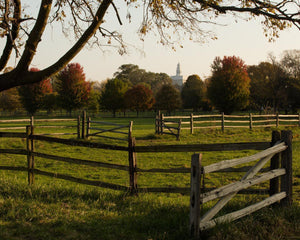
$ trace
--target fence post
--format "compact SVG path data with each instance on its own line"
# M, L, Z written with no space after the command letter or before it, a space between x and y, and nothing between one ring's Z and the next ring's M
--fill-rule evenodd
M81 135L83 140L84 139L86 138L85 133L85 129L86 115L86 111L83 111L82 114L82 135Z
M155 134L158 134L159 132L159 126L158 128L159 124L158 126L159 122L159 116L157 113L155 116Z
M200 186L201 182L201 166L202 154L194 154L192 155L191 164L191 181L190 202L190 232L192 237L195 238L199 238L200 232L199 228L200 218L200 196L201 190Z
M132 137L132 131L133 125L133 121L130 121L129 124L128 139L131 139Z
M286 193L286 198L285 198L281 201L281 205L286 206L290 206L292 203L292 131L281 131L281 139L285 142L288 147L285 151L282 152L281 159L281 167L286 169L286 174L281 177L281 191L287 192Z
M129 178L130 182L129 183L130 189L130 193L133 195L137 195L138 191L137 186L137 171L136 173L137 165L137 161L135 149L135 138L130 137L128 141L129 162Z
M278 177L270 180L270 184L269 195L271 196L274 194L279 193L279 179ZM271 159L270 166L270 170L278 169L280 164L280 154L275 154ZM273 131L272 133L272 137L271 146L274 146L276 142L280 141L280 132L276 131Z
M251 131L252 129L252 113L249 113L249 127Z
M78 115L77 120L77 137L79 140L80 136L80 115Z
M298 122L300 128L300 113L298 113Z
M30 126L34 126L34 116L31 116L30 119Z
M276 118L276 126L278 129L279 125L279 113L277 111Z
M193 134L194 132L193 119L193 113L191 113L190 116L190 133Z
M87 138L89 136L90 130L91 119L89 116L87 119L86 135Z
M157 130L158 132L156 133L160 134L160 127L161 121L160 123L161 117L161 112L159 109L158 113L157 117L158 115L158 119L157 123L158 125L157 126Z
M178 124L178 129L176 139L179 140L180 139L180 135L181 129L182 120L181 118Z
M222 130L224 133L225 125L225 116L223 111L222 114L222 124L221 128L222 126Z
M161 114L160 125L160 130L161 130L160 134L163 134L164 128L164 114Z
M27 154L27 158L28 176L28 184L31 185L34 183L34 157L32 154L32 153L34 150L34 140L29 137L34 134L34 127L30 125L31 126L26 126L26 147L28 152Z

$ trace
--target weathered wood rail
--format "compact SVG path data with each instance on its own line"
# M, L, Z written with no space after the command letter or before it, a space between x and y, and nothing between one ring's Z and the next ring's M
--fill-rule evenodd
M49 129L53 128L58 129L64 129L68 128L73 129L77 129L73 132L69 133L56 132L58 133L41 133L44 135L76 135L80 138L80 117L76 118L64 119L63 118L59 119L35 119L34 116L29 117L31 118L25 119L16 119L4 120L0 120L0 124L20 124L20 126L0 127L0 131L9 130L24 130L26 129L26 125L30 124L31 126L35 126L36 129ZM57 125L57 123L65 123L67 122L76 123L72 125L65 125L67 124L61 125ZM47 125L44 124L47 123ZM55 125L52 124L55 123Z
M144 169L138 167L137 153L144 153L175 152L197 152L220 151L253 150L264 150L270 146L270 142L229 143L211 144L172 145L136 146L134 137L129 138L128 146L113 145L80 140L59 138L34 134L34 126L28 126L27 129L28 129L27 133L22 133L0 132L0 137L26 138L27 145L26 149L0 149L0 153L13 154L18 154L27 156L28 163L27 170L30 173L27 181L31 184L33 182L34 174L42 174L42 172L37 169L34 163L34 158L37 157L65 162L72 164L88 165L96 167L115 169L122 171L127 171L129 174L129 186L117 186L113 187L113 185L78 180L77 182L107 187L112 186L112 189L127 190L132 193L145 192L163 192L189 194L191 189L188 187L166 187L162 186L154 187L138 187L138 174L141 173L172 173L181 173L186 174L190 173L191 168L187 167L169 168L156 168ZM42 153L35 151L34 146L34 141L43 141L63 144L71 146L77 146L110 150L115 151L123 151L128 152L128 165L120 165L74 158L65 157ZM227 169L221 169L220 172L239 172L248 171L249 167L234 168L233 166L227 165ZM243 193L250 192L260 193L260 190L247 190L243 190ZM58 175L57 178L68 179L68 176ZM208 173L214 165L213 165L205 169ZM8 166L0 166L0 169L8 169ZM56 176L54 173L48 173L48 176ZM14 168L19 171L26 169L24 168ZM69 177L70 181L75 181L75 178ZM251 158L259 157L261 155L255 155ZM238 161L243 161L243 159L239 159ZM43 175L47 175L44 171Z
M200 232L213 227L217 224L225 222L229 222L238 219L279 201L285 206L291 205L292 201L292 131L281 131L281 137L278 131L272 133L272 147L248 157L223 161L207 166L202 166L202 154L194 154L192 157L191 170L190 215L190 228L192 236L196 238L200 238ZM214 218L224 206L238 193L242 190L265 181L270 181L269 197L259 202L240 210L218 217ZM219 172L225 169L258 160L254 166L247 170L246 174L238 181L204 193L203 182L204 174L208 174L214 172ZM220 199L211 209L204 214L201 214L201 205L216 199ZM270 170L264 173L258 174L268 161L271 161ZM281 185L279 188L279 177L281 180ZM281 158L281 168L279 164Z
M159 112L156 117L155 126L155 132L158 134L164 134L164 126L167 124L170 128L170 125L177 125L180 121L181 130L190 130L190 133L193 134L195 129L212 128L221 128L223 132L227 128L248 128L250 129L262 127L268 127L291 126L300 126L300 114L296 115L283 115L279 114L267 115L255 115L250 113L249 115L225 115L224 113L220 114L204 115L195 115L192 113L188 116L166 116Z
M178 122L169 120L164 120L163 118L163 114L160 114L161 118L160 119L157 115L155 121L155 133L158 134L166 134L175 136L178 141L180 137L181 125L181 118ZM170 125L174 125L175 124L178 126L176 127ZM169 131L164 131L167 130Z

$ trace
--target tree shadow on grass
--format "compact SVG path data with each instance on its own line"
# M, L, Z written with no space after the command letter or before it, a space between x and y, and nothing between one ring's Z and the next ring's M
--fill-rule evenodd
M180 195L167 198L157 194L143 194L137 197L132 197L119 192L102 191L101 189L95 189L91 188L85 192L70 188L66 188L42 187L29 187L9 184L9 186L0 185L0 215L1 219L0 230L0 239L4 240L25 239L37 240L38 239L48 240L53 239L57 240L64 239L81 239L85 240L104 239L190 239L188 227L189 206L185 203L181 203L180 199Z

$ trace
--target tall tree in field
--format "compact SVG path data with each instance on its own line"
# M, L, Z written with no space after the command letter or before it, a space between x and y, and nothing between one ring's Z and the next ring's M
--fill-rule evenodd
M163 44L177 47L184 36L197 40L201 40L216 37L211 34L208 24L214 25L223 20L224 16L233 17L245 16L247 20L259 17L267 36L271 38L277 37L280 30L293 26L300 29L299 11L300 7L299 1L292 1L280 0L276 1L262 0L233 1L227 0L201 0L187 1L177 0L171 1L167 0L155 1L150 0L140 1L126 0L122 1L102 0L97 1L71 0L41 0L38 13L34 12L37 7L26 0L2 0L0 4L0 36L6 40L0 60L0 71L6 66L14 50L18 58L16 66L11 72L0 74L0 91L22 85L41 81L62 70L82 49L89 42L93 45L102 46L106 45L119 46L118 50L120 54L126 53L126 46L116 28L116 23L122 25L122 16L126 15L129 22L133 14L144 16L138 29L142 39L151 31L158 33L159 42ZM40 42L50 38L43 37L48 24L52 24L53 28L61 27L64 33L74 39L73 44L53 63L38 72L30 72L28 69L34 58ZM106 13L110 10L111 15L107 17ZM118 14L122 9L126 14ZM75 30L70 33L69 29ZM61 23L61 26L56 25Z
M108 80L101 94L100 99L100 107L106 110L112 111L115 118L116 111L120 110L125 109L125 103L124 96L126 92L128 89L128 83L118 79L110 79L112 80Z
M128 108L136 111L138 117L139 112L151 109L153 105L155 102L155 100L153 96L153 92L148 88L143 85L136 85L129 89L125 94L124 99L125 97L125 102L126 108Z
M169 112L173 111L181 107L181 100L179 91L172 85L163 85L156 95L156 99L155 97L156 103L156 108L160 110L165 110Z
M204 83L198 75L190 75L185 82L181 91L182 103L184 108L191 108L195 111L203 107L204 97Z
M80 108L87 103L90 94L91 88L90 83L86 81L85 75L83 69L81 65L77 63L71 63L58 74L56 82L57 86L57 90L59 95L60 103L61 107L71 113L72 110Z
M225 57L222 59L216 57L212 65L212 76L209 83L208 90L208 96L214 106L219 110L227 114L232 112L236 110L241 110L247 107L249 103L250 85L250 79L247 72L247 68L244 62L239 58L234 56L230 57Z
M19 89L20 100L23 106L27 111L29 113L33 116L36 112L36 111L42 108L44 103L45 96L52 93L52 88L51 81L49 78L40 82L21 86ZM40 70L36 68L31 68L30 71L33 72L37 72Z

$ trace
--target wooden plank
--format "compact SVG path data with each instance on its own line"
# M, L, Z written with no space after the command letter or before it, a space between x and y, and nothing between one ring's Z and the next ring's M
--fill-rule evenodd
M22 129L26 129L26 126L21 126L23 127L1 127L0 130L13 130Z
M211 118L218 117L222 117L222 115L220 114L217 115L217 114L213 115L194 115L194 118Z
M298 119L298 116L300 115L279 115L280 118L294 118Z
M191 171L191 169L190 168L186 168L182 167L183 168L179 168L163 169L156 168L148 169L143 169L137 168L136 171L139 172L157 173L190 173Z
M218 198L223 197L232 193L237 192L242 189L247 188L254 185L271 179L280 176L284 175L286 172L286 170L282 168L283 169L280 169L272 170L266 173L260 174L262 175L257 176L244 180L243 180L233 183L227 185L212 191L208 193L205 193L201 195L202 199L202 203L206 203L207 202Z
M276 124L267 124L265 125L253 125L253 128L261 128L272 127L276 127ZM254 121L253 123L255 124Z
M128 125L122 125L115 123L108 122L96 121L91 121L91 123L94 123L108 125L117 126L122 128L126 128L130 126Z
M190 194L190 231L192 236L196 238L198 238L200 234L199 228L200 218L200 202L201 186L200 188L201 182L201 166L202 154L194 154L192 155L191 166L191 179L190 183L191 187Z
M269 114L271 115L252 115L252 117L257 118L270 118L271 117L276 118L277 115L273 114Z
M249 116L245 115L225 115L226 118L247 118L248 120Z
M129 170L129 179L130 193L135 195L138 193L137 180L137 174L136 170L137 166L137 161L136 154L134 151L135 143L136 145L135 138L129 138L128 141L128 147L129 151L128 152Z
M245 208L228 214L217 218L207 222L200 222L200 230L205 230L213 227L217 224L233 221L237 219L241 218L250 214L265 207L277 202L286 197L286 193L282 192L269 197L262 201Z
M0 132L0 137L3 138L1 137L12 138L26 138L26 133L22 133L10 132Z
M189 194L190 192L190 186L189 188L181 187L156 187L144 188L139 187L138 189L138 193L152 192L153 193L176 193Z
M293 192L292 188L293 184L293 179L292 158L292 140L293 136L291 131L281 131L281 136L282 140L286 143L288 147L281 155L281 167L285 169L286 171L286 175L281 177L281 191L287 192L286 193L286 197L280 204L283 206L291 206L293 201L292 198Z
M23 155L27 155L28 153L28 151L24 149L0 149L0 153L6 154L10 154Z
M88 185L94 186L111 189L116 190L121 190L128 191L129 189L128 187L110 183L106 183L106 182L90 180L78 178L72 176L56 173L49 172L40 170L38 169L34 169L34 173L36 174L52 177L69 181L83 184Z
M189 116L164 116L164 119L188 119L191 117Z
M238 165L250 162L267 156L271 154L275 154L280 152L286 149L288 147L284 144L286 143L281 143L277 145L255 154L253 154L253 155L235 159L221 161L207 166L204 166L204 173L209 173L217 171Z
M14 119L12 120L0 120L0 123L8 123L23 122L30 122L30 119Z
M39 122L57 122L72 121L70 122L74 121L78 121L77 120L76 118L71 118L73 119L37 119L33 120L36 122L34 123Z
M4 170L17 171L21 171L26 172L29 170L25 167L21 167L9 166L0 166L0 170Z
M221 120L215 120L211 121L207 120L208 121L204 120L206 121L194 121L194 124L198 124L211 123L221 123Z
M138 154L138 152L195 152L216 151L225 151L246 150L264 150L270 146L270 142L252 142L246 143L228 143L206 144L202 144L180 145L163 145L141 146L137 146L136 145L135 150Z
M225 123L247 123L248 125L249 121L250 120L243 120L245 121L241 120L225 120Z
M62 125L58 126L51 126L53 125L49 126L50 125L46 126L39 126L35 125L35 128L73 128L77 127L75 125L73 126L60 126Z
M129 167L124 165L115 164L100 162L92 161L88 160L84 160L75 158L66 157L51 155L37 152L33 152L32 154L37 157L49 159L64 162L68 162L68 163L84 165L94 166L120 170L127 171L129 170Z
M72 146L77 146L93 148L106 149L116 150L123 151L128 151L128 147L113 145L104 144L92 142L87 142L78 140L70 139L55 138L53 137L38 135L34 135L29 138L36 140L59 143Z
M298 119L292 120L294 119L281 119L278 121L283 122L297 122L297 124L299 120Z
M112 139L124 141L128 141L128 139L126 138L110 137L110 136L99 135L89 134L91 135L87 136L88 138L90 136L103 138Z
M263 120L253 120L253 123L263 123L276 122L276 119L267 119Z
M88 129L93 130L99 130L100 132L95 133L98 134L108 132L112 132L124 134L128 134L127 130L126 132L118 131L114 131L116 130L124 128L125 127L119 127L108 129L104 129L96 127L91 127ZM127 125L126 129L126 131L128 127Z
M279 178L275 178L270 180L270 196L274 194L279 193ZM270 170L277 169L280 167L280 154L276 154L271 158L270 165ZM272 138L271 145L274 146L279 140L280 142L280 133L277 131L272 131Z

